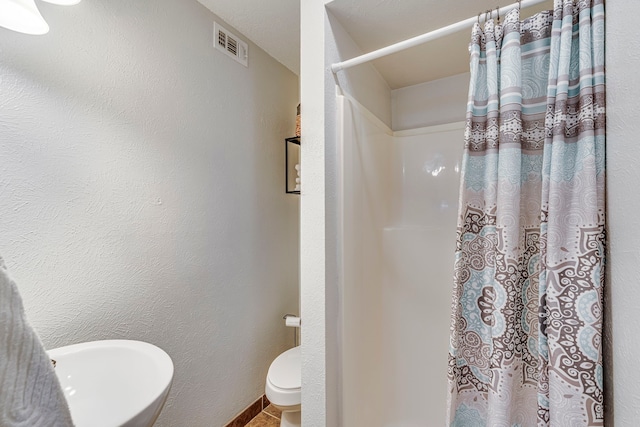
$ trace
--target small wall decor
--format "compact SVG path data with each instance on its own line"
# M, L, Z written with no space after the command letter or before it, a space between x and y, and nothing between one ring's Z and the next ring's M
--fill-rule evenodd
M300 136L285 138L285 189L287 194L300 194L300 147Z

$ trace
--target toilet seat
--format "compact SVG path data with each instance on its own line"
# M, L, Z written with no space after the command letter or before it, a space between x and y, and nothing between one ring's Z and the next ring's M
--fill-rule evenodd
M279 355L272 363L268 371L265 392L270 402L276 406L283 407L292 407L300 405L301 401L301 360L300 347L295 347Z

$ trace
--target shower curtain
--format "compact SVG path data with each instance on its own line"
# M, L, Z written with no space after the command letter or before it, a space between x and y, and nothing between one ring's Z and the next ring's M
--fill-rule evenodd
M604 0L555 0L554 9L520 21L519 10L509 12L501 25L489 19L482 28L477 23L472 31L470 84L458 222L448 375L449 379L448 425L456 427L603 426L602 310L603 304L605 225L605 173Z

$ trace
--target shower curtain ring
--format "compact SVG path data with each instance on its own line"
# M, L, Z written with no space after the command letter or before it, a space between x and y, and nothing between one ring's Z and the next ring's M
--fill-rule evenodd
M500 24L500 7L498 4L496 8L497 18L497 23Z

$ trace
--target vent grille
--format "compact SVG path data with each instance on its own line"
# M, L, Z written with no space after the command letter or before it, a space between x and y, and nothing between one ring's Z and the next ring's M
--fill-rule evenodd
M248 66L248 45L216 22L214 25L214 42L216 49L224 53L246 67Z
M227 49L232 55L237 56L238 52L238 46L237 42L234 38L230 37L228 37L227 42Z
M217 32L218 36L218 44L219 46L226 47L226 39L227 41L226 33L223 31L220 30Z

